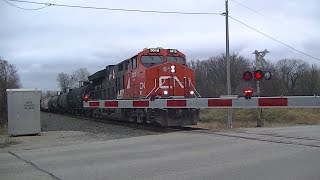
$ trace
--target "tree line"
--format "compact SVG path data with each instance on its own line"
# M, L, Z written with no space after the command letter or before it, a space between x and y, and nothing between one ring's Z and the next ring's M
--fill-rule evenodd
M320 69L317 65L308 63L300 59L282 59L276 62L267 62L266 70L270 71L273 75L271 80L261 80L261 96L287 96L291 95L295 96L300 95L320 95ZM226 57L224 53L205 60L191 60L187 65L195 70L196 82L196 87L199 93L204 97L218 97L226 94ZM0 57L0 124L7 123L7 100L6 89L22 88L17 68L12 64ZM254 81L249 82L245 82L242 78L243 73L248 70L252 70L253 61L238 54L235 53L230 55L231 65L231 82L232 94L239 95L243 95L243 91L246 87L250 87L256 90ZM86 68L81 68L70 74L64 73L62 72L58 74L57 81L61 91L78 87L78 81L88 81L88 77L90 74ZM48 91L43 93L43 96L50 96L56 94L56 91Z
M69 74L62 72L57 75L57 79L58 85L59 86L61 91L65 92L69 89L76 88L80 86L78 85L82 82L84 82L88 81L88 76L90 75L89 71L85 68L79 68L71 74Z
M6 91L7 89L11 89L20 88L21 86L20 78L16 67L12 64L0 57L0 95L1 93L0 100L0 125L2 124L6 124L7 116L7 96Z
M89 71L85 68L79 68L72 73L70 74L62 72L58 74L56 79L61 92L66 92L70 89L74 88L78 88L82 82L87 82L88 80L88 76L90 75ZM54 96L52 95L57 95L57 91L47 90L49 91L42 92L42 98L49 97Z
M261 96L281 96L316 95L320 95L320 69L317 65L308 63L300 59L282 59L276 62L267 61L266 70L270 71L273 75L270 81L263 79L260 84L261 88ZM188 65L195 70L196 82L196 87L199 93L204 97L218 97L221 95L226 95L226 84L227 80L226 75L226 58L225 54L220 54L222 55L215 56L205 60L193 60L189 61ZM230 54L231 68L231 82L232 94L237 95L243 95L243 92L246 87L252 87L256 92L256 85L253 79L251 82L245 82L242 76L245 71L252 71L253 61L236 53Z

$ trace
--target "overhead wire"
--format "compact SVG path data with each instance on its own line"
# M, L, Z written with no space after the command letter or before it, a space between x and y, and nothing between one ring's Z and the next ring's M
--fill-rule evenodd
M257 14L258 14L266 19L270 22L274 23L274 21L277 21L282 24L293 25L289 23L287 22L289 21L283 21L276 19L268 17L270 16L265 15L262 13L249 7L250 6L244 5L245 4L239 2L235 0L229 0L232 2L249 10ZM310 37L313 36L309 33L303 32L300 33L304 33L302 34L306 35Z
M316 60L320 61L320 58L315 57L306 53L291 46L275 38L256 29L241 21L229 15L228 17L234 20L250 29L259 33L270 39L291 49L304 55Z
M45 8L49 6L45 4L45 6L38 8L26 8L15 5L11 3L6 0L1 0L4 2L16 8L24 10L40 10Z
M149 13L168 14L173 14L192 15L221 15L221 13L200 12L192 12L174 11L167 11L149 10L133 9L115 8L102 7L88 6L72 5L68 4L64 4L48 3L31 1L19 0L6 0L8 1L33 4L38 4L50 6L63 7L74 8L91 9L100 10L119 11L130 12Z
M38 2L22 0L3 0L4 2L8 1L24 3L36 4L41 5L46 5L43 8L50 6L64 7L73 8L78 8L91 9L100 10L119 11L130 12L149 13L170 14L195 15L225 15L225 13L214 13L196 12L192 12L172 11L167 11L147 10L134 9L114 8L101 7L87 6L74 5L62 4L48 3L42 2ZM289 48L304 55L316 60L320 61L320 59L295 48L279 40L256 29L237 19L229 15L228 17L229 17L234 20L250 29L255 31L267 37L272 40ZM250 9L254 11L256 11L244 5L243 6ZM236 2L233 0L232 0L232 1ZM9 3L9 4L13 5L10 3ZM257 12L257 13L261 14L258 12Z

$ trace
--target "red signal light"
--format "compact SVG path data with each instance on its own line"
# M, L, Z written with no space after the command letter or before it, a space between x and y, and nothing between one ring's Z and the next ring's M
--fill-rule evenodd
M254 72L254 78L257 80L261 80L263 77L264 76L262 71L261 70L257 70L255 71Z
M246 81L250 81L252 78L252 73L249 71L247 71L243 73L243 79Z
M251 98L253 94L253 90L250 88L246 88L244 91L245 98L247 99L251 99Z
M90 97L88 96L90 95L86 94L83 99L85 100L83 101L88 101Z

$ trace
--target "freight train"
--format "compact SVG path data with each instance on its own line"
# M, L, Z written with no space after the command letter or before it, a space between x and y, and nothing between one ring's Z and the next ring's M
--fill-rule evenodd
M186 63L186 58L183 53L175 49L151 48L147 48L132 57L121 62L115 65L109 65L105 68L89 76L89 82L85 82L78 88L71 89L67 92L42 100L41 105L41 109L45 111L64 113L68 113L78 115L116 120L122 120L139 123L156 124L163 126L184 126L197 124L199 117L199 109L189 108L119 108L114 109L108 108L83 108L83 101L94 100L124 100L149 99L153 100L159 98L170 98L174 99L195 98L199 96L194 86L195 82L195 75L194 70L188 67Z

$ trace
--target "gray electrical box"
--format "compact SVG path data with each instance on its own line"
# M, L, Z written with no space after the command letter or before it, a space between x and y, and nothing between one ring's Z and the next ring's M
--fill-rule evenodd
M25 135L38 134L41 132L40 113L40 103L41 91L36 89L7 89L7 93L8 115L8 131L10 136Z

